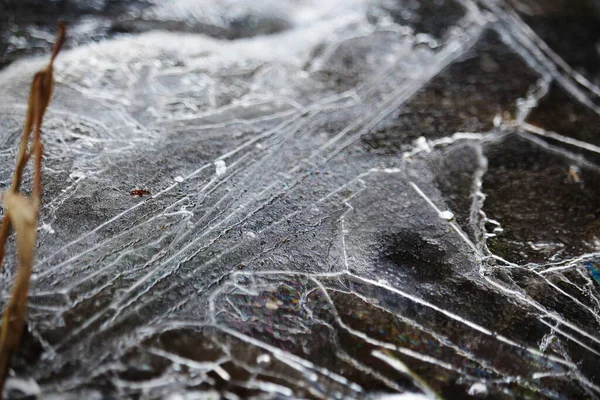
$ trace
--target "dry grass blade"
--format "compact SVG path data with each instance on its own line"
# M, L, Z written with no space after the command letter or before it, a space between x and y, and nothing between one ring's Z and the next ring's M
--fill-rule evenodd
M53 62L65 39L65 27L61 23L55 46L48 66L34 75L31 87L27 112L16 163L12 184L9 190L2 195L5 211L2 226L0 230L0 266L4 258L4 249L11 227L15 228L16 236L18 267L14 285L10 299L2 317L2 324L0 328L0 400L12 357L18 348L25 321L28 293L37 236L37 224L41 192L41 181L43 146L41 139L41 124L53 90ZM32 194L31 199L19 194L23 171L30 157L34 156ZM31 138L32 144L28 146Z
M18 194L6 192L3 199L6 212L10 215L11 220L16 232L16 237L18 260L18 269L11 297L3 315L0 338L0 368L3 374L1 383L4 384L12 356L18 348L25 321L29 283L32 268L37 232L37 208L32 200Z

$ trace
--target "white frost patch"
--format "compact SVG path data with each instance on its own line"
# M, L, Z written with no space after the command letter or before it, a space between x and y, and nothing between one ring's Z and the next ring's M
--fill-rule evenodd
M488 393L488 391L487 387L484 383L478 382L479 383L475 383L468 389L468 394L472 396L480 395L484 395Z
M430 400L434 397L430 397L420 393L403 393L401 394L387 394L377 397L376 396L377 400Z
M16 391L20 392L24 395L23 398L30 398L41 399L41 390L39 386L36 381L31 378L23 379L24 378L9 377L6 382L4 390L6 392Z
M215 391L207 391L203 392L199 391L189 391L191 392L179 393L173 393L167 397L167 400L217 400L221 398L219 393Z
M442 211L439 213L439 217L447 221L452 221L450 220L454 219L454 215L451 211L447 210L446 211Z
M127 85L99 87L98 83L106 71L117 71L117 79L125 80L148 60L156 59L152 69L159 70L170 68L179 69L184 67L170 67L160 61L166 57L173 59L187 59L185 68L215 73L228 68L255 63L268 63L303 66L312 50L326 38L334 38L344 34L343 30L352 25L353 35L368 34L371 30L364 15L366 0L336 0L332 2L317 2L326 6L309 16L305 13L313 4L309 3L306 7L298 7L291 2L284 6L269 10L270 14L289 22L292 28L273 35L262 35L231 41L216 39L201 34L155 31L93 43L64 51L56 62L56 78L58 82L69 84L76 81L79 89L94 89L90 93L97 97L101 94L110 98L127 93ZM215 26L224 26L223 21L236 15L250 15L262 6L255 2L245 2L246 10L230 10L224 15L207 15L218 9L212 1L204 0L197 2L189 0L177 0L182 8L179 13L171 2L154 8L153 13L159 15L169 13L172 19L189 18L193 21L203 21ZM23 63L16 63L0 73L0 83L16 79L23 75ZM28 61L27 68L33 70L39 69L47 60L41 58L34 64ZM238 7L240 3L232 0L220 0L232 3L232 7ZM121 95L119 102L134 100ZM123 70L124 65L130 66L127 70ZM269 3L283 3L270 0Z
M374 168L370 171L377 172L382 171L380 172L391 174L403 172L401 168L385 168L380 170L376 168Z
M221 160L218 160L214 162L214 164L216 168L216 175L219 176L220 176L226 173L227 169L227 167L225 161Z
M177 176L173 178L175 182L176 182L180 183L184 181L184 178L181 176Z
M426 138L422 136L417 139L416 138L415 145L416 149L427 152L427 153L431 152L431 148Z
M248 15L262 15L287 21L296 26L304 26L312 24L319 20L330 19L341 14L340 10L348 12L353 11L357 14L363 10L369 2L365 0L330 0L326 1L310 0L299 1L295 0L264 0L260 1L238 0L172 0L168 2L160 0L153 0L154 5L142 13L145 19L174 20L189 23L197 22L227 28L226 21L241 19Z
M84 172L78 171L73 171L69 176L70 179L75 180L80 180L85 178L86 176Z
M286 18L291 11L291 5L281 1L269 0L258 2L234 0L174 0L170 1L154 0L155 5L144 11L143 16L148 19L169 20L173 20L191 23L200 22L226 28L225 21L243 17L247 15L270 15L274 17Z
M50 224L47 224L45 223L41 225L40 229L47 232L51 234L54 234L55 232L53 228L52 228Z

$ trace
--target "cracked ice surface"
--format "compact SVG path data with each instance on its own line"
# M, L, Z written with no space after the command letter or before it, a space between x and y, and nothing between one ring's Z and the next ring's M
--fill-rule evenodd
M311 1L248 2L159 2L127 20L127 24L172 28L171 22L189 19L199 23L180 32L152 31L68 50L57 59L55 95L45 121L45 183L38 251L31 291L27 336L15 370L35 380L46 397L239 398L393 398L394 393L412 394L414 398L471 398L598 398L600 394L600 295L599 172L593 127L599 128L597 86L567 68L508 5L493 1L471 2ZM0 72L2 157L1 182L8 186L30 77L46 60L21 60ZM222 40L189 31L241 29L245 31ZM14 269L14 249L4 271L3 290L6 299ZM561 113L585 119L585 133L555 116ZM130 197L133 189L151 190L151 196ZM263 30L260 22L277 20L277 29Z

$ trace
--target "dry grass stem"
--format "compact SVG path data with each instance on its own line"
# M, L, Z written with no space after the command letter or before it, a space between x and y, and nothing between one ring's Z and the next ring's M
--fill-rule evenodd
M25 322L29 284L33 263L37 237L37 226L42 184L42 167L43 145L41 139L41 127L44 114L52 96L53 86L53 63L65 40L65 27L60 23L59 31L49 64L43 69L36 73L32 82L25 121L11 187L3 195L4 214L2 226L0 230L0 267L3 263L5 246L12 226L16 234L17 262L17 272L12 293L3 315L0 330L0 400L12 357L18 349ZM23 172L27 163L33 155L33 185L32 183L31 199L19 193ZM29 147L30 138L32 143Z

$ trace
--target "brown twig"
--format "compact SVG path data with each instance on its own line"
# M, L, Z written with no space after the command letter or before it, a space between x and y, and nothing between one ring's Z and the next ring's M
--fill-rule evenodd
M3 200L6 210L10 217L15 228L18 260L18 268L12 293L2 318L2 324L0 334L0 370L2 374L0 378L0 384L3 389L12 357L19 347L20 340L24 326L30 277L32 269L37 230L36 208L32 201L24 196L10 192L5 193ZM0 399L3 393L0 392Z
M0 330L0 400L12 357L18 348L25 322L29 284L33 264L37 233L37 225L42 186L42 167L43 145L41 139L41 127L44 114L50 101L53 89L53 63L65 40L65 26L61 22L55 45L48 66L34 75L32 82L27 111L11 188L3 194L5 212L0 233L0 267L3 261L5 245L10 232L11 226L15 227L18 264L14 287L10 298L3 315ZM23 171L30 157L34 156L32 194L31 198L19 194ZM33 131L32 146L28 145Z
M40 71L35 75L31 85L27 111L17 158L16 166L10 191L13 193L19 193L23 171L31 155L27 150L32 129L34 125L40 127L46 109L50 101L53 90L53 63L65 41L66 35L66 28L64 23L60 22L58 28L58 33L56 42L53 49L49 63L46 68ZM0 269L3 264L4 254L4 248L10 232L11 226L11 221L5 213L0 231ZM34 113L36 97L39 97L37 101L38 112ZM41 139L36 142L41 143ZM41 110L38 108L41 104Z

